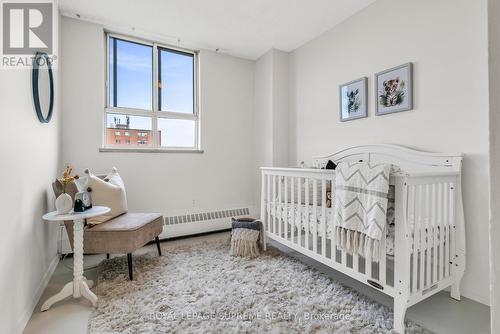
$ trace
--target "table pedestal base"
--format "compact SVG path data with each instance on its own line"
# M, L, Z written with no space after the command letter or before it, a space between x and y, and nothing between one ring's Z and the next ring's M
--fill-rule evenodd
M74 278L72 282L67 283L59 293L49 298L41 307L41 311L46 311L55 303L73 295L74 298L84 297L90 301L95 308L97 304L98 297L89 289L93 286L93 281L86 279L83 275L83 233L84 223L83 219L74 220L74 239L73 270Z
M83 297L87 299L91 302L94 307L97 305L97 297L90 289L93 285L93 280L82 280L80 281L73 281L68 283L64 286L60 292L46 300L42 306L41 309L42 312L47 310L54 304L72 295L75 298Z

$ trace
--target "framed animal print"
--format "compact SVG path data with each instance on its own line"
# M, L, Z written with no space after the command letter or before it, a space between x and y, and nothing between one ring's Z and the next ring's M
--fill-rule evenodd
M398 112L410 110L413 108L413 77L412 63L407 63L375 74L376 111L376 115L381 115Z
M367 97L367 79L368 78L365 77L340 85L340 119L342 122L361 118L367 117L368 102Z

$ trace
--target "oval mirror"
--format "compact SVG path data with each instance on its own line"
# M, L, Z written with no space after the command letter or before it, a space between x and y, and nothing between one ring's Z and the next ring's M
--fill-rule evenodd
M54 100L54 87L53 76L50 59L46 53L37 52L34 59L32 77L32 84L34 105L39 121L43 123L48 123L52 116Z

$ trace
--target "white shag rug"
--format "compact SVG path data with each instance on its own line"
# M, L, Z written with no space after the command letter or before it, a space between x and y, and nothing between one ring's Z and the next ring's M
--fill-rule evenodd
M89 319L88 331L93 334L118 333L305 333L391 333L393 313L390 309L332 280L327 276L291 258L281 255L276 251L270 251L254 259L231 257L229 253L230 241L225 235L212 241L195 243L185 246L162 244L163 256L159 257L156 252L134 257L134 280L129 282L126 257L105 260L100 270L96 290L99 299L98 306ZM407 333L431 333L411 322L407 322Z

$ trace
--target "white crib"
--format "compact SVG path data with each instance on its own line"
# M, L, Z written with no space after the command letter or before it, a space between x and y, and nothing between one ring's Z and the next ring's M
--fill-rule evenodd
M399 333L404 333L404 319L407 308L451 285L451 298L460 299L459 285L465 269L465 236L461 186L462 154L428 153L394 145L366 145L348 148L327 156L314 158L315 168L274 168L262 167L261 208L261 218L265 228L265 239L269 238L381 291L394 298L394 329ZM394 234L394 256L388 254L386 247L389 241L385 233L382 239L380 261L376 262L357 255L353 256L336 248L332 216L333 204L331 208L327 207L326 190L335 177L334 170L318 169L325 166L329 159L336 163L343 161L364 161L376 163L390 163L397 168L391 173L390 182L395 191Z

